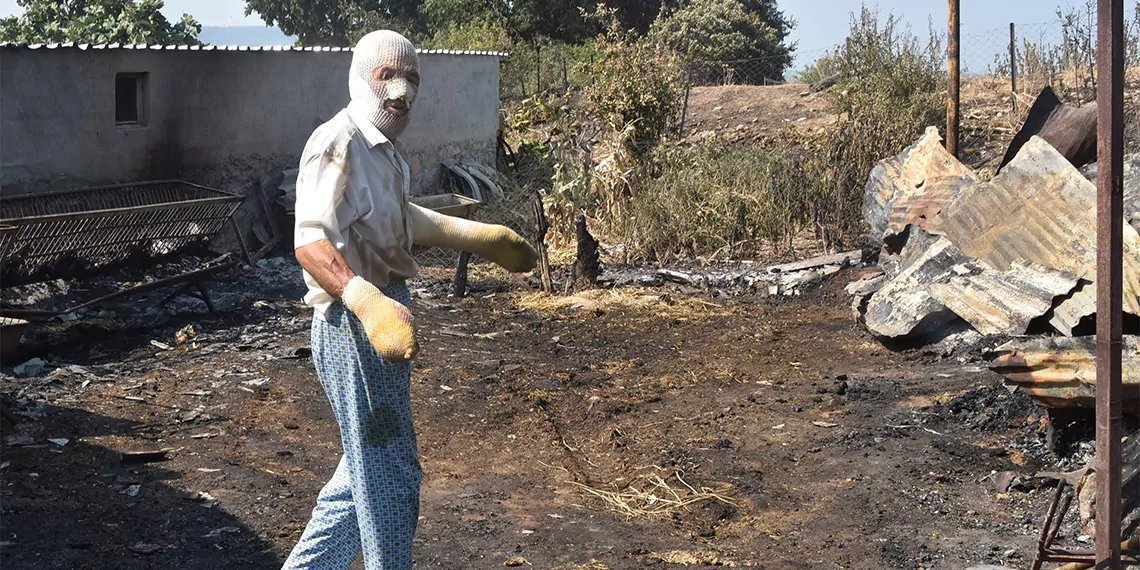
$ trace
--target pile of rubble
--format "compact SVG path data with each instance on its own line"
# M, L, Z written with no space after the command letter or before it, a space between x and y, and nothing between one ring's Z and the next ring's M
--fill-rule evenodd
M863 210L879 253L877 268L847 287L857 314L871 332L889 345L914 347L938 343L949 337L1008 340L997 349L990 367L1049 407L1085 407L1095 402L1095 363L1096 259L1096 205L1095 166L1082 174L1073 153L1064 154L1040 136L1021 137L998 173L987 181L946 152L936 129L931 127L914 146L878 165L869 177ZM1140 317L1140 233L1129 223L1124 224L1124 264L1123 305L1126 314ZM1129 365L1139 356L1140 337L1125 337L1126 400L1134 407L1140 394L1140 368ZM1140 205L1140 181L1129 172L1126 178L1126 222L1140 223L1136 205Z

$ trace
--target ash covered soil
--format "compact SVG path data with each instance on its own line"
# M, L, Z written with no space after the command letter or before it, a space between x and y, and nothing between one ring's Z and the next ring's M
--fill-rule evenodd
M625 288L595 296L602 302L561 308L517 281L479 279L468 299L447 299L447 280L420 279L415 307L423 350L413 375L413 394L424 475L416 557L418 568L629 568L715 565L770 568L961 568L981 562L1026 567L1052 489L1029 486L1006 491L994 484L1002 472L1025 474L1058 467L1047 447L1045 413L1023 396L1006 392L995 375L978 366L919 352L886 351L853 320L842 288L850 279L846 272L801 296L775 299L743 292L727 298L679 288ZM13 568L277 568L302 531L317 494L340 458L338 430L307 355L310 314L298 302L299 269L282 258L228 274L213 289L222 312L208 315L197 301L180 301L174 312L154 311L139 297L113 311L31 330L28 350L49 364L42 378L15 378L7 361L0 387L9 409L3 453L0 567ZM123 464L121 452L166 449L166 462ZM1071 543L1078 531L1067 528L1060 540Z

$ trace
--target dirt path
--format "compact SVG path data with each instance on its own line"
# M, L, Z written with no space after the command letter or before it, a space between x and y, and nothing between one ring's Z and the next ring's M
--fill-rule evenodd
M642 568L686 563L785 568L961 568L973 563L1002 561L1025 567L1047 493L1000 493L989 479L992 471L1031 472L1045 465L1044 422L1032 404L997 387L990 372L918 355L884 351L850 319L840 277L822 289L792 300L744 296L715 301L662 290L626 291L591 311L547 309L534 295L486 291L459 302L422 298L417 305L425 350L414 376L414 399L425 478L416 556L421 568L497 568L508 562L540 568ZM305 353L308 313L291 302L279 301L220 316L197 315L159 331L131 328L54 349L51 360L85 367L34 380L5 379L0 391L17 394L25 445L4 448L1 566L5 568L276 568L299 535L318 492L340 454L335 424ZM624 491L629 509L662 510L665 500L694 500L686 507L652 517L618 513L600 495ZM118 451L168 447L169 461L139 465L121 464ZM176 346L173 331L191 321L198 336ZM45 442L45 438L68 438L66 446ZM163 351L151 339L175 346Z

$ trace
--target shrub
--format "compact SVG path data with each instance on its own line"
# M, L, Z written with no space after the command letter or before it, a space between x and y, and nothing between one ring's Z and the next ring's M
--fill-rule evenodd
M764 253L766 248L779 252L791 247L791 241L808 223L807 200L803 193L811 187L792 156L755 147L733 147L710 143L692 149L677 147L664 150L658 158L659 172L631 195L627 216L616 229L626 247L630 260L664 263L683 257L704 256L731 258L751 257Z
M837 123L820 137L804 141L805 168L818 187L812 198L813 219L827 248L840 247L864 228L861 212L863 189L870 171L880 160L896 154L913 143L929 125L940 125L944 123L942 49L936 34L925 46L893 14L881 23L877 13L863 7L859 16L853 17L848 39L834 56L833 64L839 80L827 94L839 115Z
M594 46L596 57L581 65L581 71L591 77L593 82L584 89L586 111L595 115L614 132L632 128L633 132L627 142L629 151L642 158L673 125L677 118L682 95L682 71L677 58L673 52L644 38L633 37L631 33L621 29L613 10L601 9L593 17L605 23L604 31L596 40Z

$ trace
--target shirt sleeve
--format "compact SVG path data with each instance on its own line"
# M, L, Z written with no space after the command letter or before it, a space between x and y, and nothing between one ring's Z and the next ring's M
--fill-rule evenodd
M341 137L325 137L319 130L311 138L302 155L296 187L295 216L296 220L294 237L295 249L327 238L338 249L343 248L344 238L340 230L341 224L351 220L338 220L337 208L347 199L347 185L348 149L347 140Z

